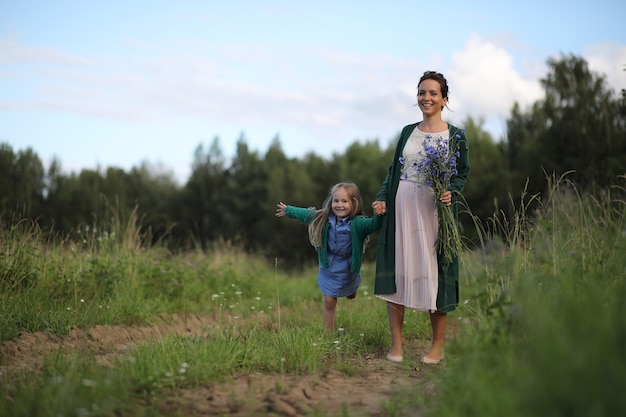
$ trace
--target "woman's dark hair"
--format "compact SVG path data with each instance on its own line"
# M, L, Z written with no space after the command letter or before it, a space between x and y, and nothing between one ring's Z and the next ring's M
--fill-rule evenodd
M423 80L433 80L438 82L440 86L443 99L448 99L449 90L448 86L447 81L443 75L443 74L439 73L435 71L426 71L419 80L418 85L418 89Z

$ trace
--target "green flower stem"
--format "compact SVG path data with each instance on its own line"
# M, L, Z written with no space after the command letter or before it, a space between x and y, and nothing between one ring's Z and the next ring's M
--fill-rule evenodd
M438 221L438 226L437 246L438 252L444 251L443 252L448 262L457 257L458 257L462 250L462 244L459 229L453 212L452 207L437 201Z

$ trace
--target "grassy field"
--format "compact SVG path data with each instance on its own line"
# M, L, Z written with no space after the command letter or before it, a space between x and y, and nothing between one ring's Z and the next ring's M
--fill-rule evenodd
M364 282L355 301L339 300L336 335L326 335L322 330L321 299L316 281L317 268L289 273L288 260L259 258L224 244L207 251L170 252L160 246L145 247L134 216L124 220L115 215L105 224L82 228L59 243L26 220L2 225L0 240L0 355L0 416L95 416L192 415L166 405L173 399L241 378L272 377L272 389L281 392L281 385L335 372L347 384L379 373L405 375L413 362L402 368L379 368L378 361L388 349L389 336L384 303L372 296L373 265L363 266ZM523 207L534 199L522 196L515 219L493 218L490 230L498 230L499 240L485 232L483 246L462 256L461 305L451 316L445 362L381 395L377 410L365 414L347 403L337 411L326 407L323 400L295 413L268 406L266 415L493 416L591 416L626 415L626 259L626 205L623 188L582 196L565 183L555 185L530 218ZM407 314L405 328L408 345L418 348L428 343L429 325L425 314ZM194 411L193 415L256 415L258 398L234 398L235 404L223 411ZM103 342L109 336L122 334L127 329L142 329L143 341L105 350ZM199 318L196 331L188 321L175 330L180 317ZM151 339L147 330L161 333Z

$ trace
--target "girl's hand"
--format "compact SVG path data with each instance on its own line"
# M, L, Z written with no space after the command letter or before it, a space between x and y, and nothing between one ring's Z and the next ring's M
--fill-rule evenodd
M450 206L452 203L452 195L451 191L445 191L440 197L440 201L444 204L448 206Z
M386 202L384 201L375 201L372 203L372 207L376 215L384 215L386 211Z
M277 206L275 214L276 217L284 217L285 215L285 211L286 205L282 202L281 202L277 204Z

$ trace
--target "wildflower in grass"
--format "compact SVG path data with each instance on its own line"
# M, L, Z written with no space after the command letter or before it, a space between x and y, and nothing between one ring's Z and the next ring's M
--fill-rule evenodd
M418 187L427 186L432 188L434 192L438 218L438 226L437 246L438 252L443 251L449 261L458 256L462 250L461 237L452 207L441 202L439 198L443 193L449 190L452 177L458 174L457 165L457 159L460 155L459 150L450 148L451 141L440 136L426 135L422 145L422 149L418 152L416 158L407 159L400 157L399 162L407 168L404 174L405 178L412 174L418 174Z
M82 385L88 387L95 387L98 385L97 381L90 379L85 378L83 379L82 380Z

